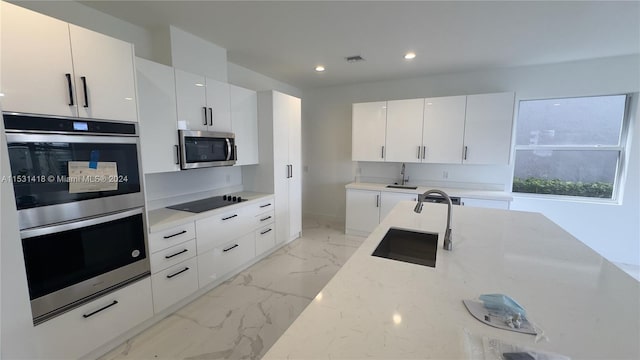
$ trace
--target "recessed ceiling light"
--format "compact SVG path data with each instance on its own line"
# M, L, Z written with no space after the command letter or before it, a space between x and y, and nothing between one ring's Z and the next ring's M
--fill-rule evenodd
M205 85L201 83L195 83L195 86L200 87L204 87Z
M562 104L558 103L555 103L552 105L556 106L560 106Z
M325 67L320 65L318 66L316 66L315 71L320 72L321 72L325 71Z
M416 56L417 55L413 52L409 52L404 55L404 59L409 60L411 60L415 58Z

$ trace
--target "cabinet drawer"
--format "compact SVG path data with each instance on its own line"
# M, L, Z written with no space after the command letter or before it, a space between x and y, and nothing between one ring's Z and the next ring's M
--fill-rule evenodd
M227 274L241 265L251 260L255 255L255 238L254 231L240 238L217 247L205 253L198 255L198 269L199 285L201 288L221 277Z
M258 215L254 217L254 228L263 227L270 224L274 222L275 213L273 209L271 211L261 214Z
M254 215L256 215L268 212L274 210L274 201L273 197L269 197L258 202L256 204L250 205L251 211Z
M154 274L169 267L195 256L196 254L196 239L192 239L185 242L160 251L152 254L150 260L151 273Z
M41 351L44 358L79 358L101 346L153 316L153 309L151 293L151 281L148 277L125 287L105 295L95 300L39 325L33 328L36 336L33 340Z
M259 255L274 247L275 245L275 228L274 223L265 227L256 230L255 235L255 239L256 255Z
M170 247L191 239L195 238L195 227L193 221L185 224L162 231L149 234L149 248L151 253Z
M195 292L198 288L197 263L197 259L193 257L155 274L151 276L152 283L154 312L158 313L177 302Z
M249 215L250 209L243 207L218 215L196 221L197 247L198 255L229 242L254 229L253 225L254 217Z

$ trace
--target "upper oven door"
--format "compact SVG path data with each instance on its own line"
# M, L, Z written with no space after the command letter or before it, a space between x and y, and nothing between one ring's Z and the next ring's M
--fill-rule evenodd
M141 189L140 173L138 158L138 137L43 134L7 133L7 139L13 184L21 229L33 227L137 207L145 205Z
M188 169L204 167L223 166L234 165L236 161L235 138L233 133L226 133L180 130L179 136L181 147L181 169Z

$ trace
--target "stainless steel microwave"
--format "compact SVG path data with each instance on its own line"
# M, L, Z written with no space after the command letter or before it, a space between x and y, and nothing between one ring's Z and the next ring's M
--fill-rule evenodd
M197 168L234 165L237 160L235 140L235 136L233 133L201 131L179 130L180 158L180 163L181 169L190 169Z

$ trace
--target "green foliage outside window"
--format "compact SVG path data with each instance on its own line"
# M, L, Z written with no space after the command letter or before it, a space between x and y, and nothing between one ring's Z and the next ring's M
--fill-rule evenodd
M593 182L589 183L565 181L558 179L543 179L530 177L525 179L515 177L513 183L512 191L515 192L525 193L544 194L575 196L601 198L612 198L613 190L613 184L602 182Z

